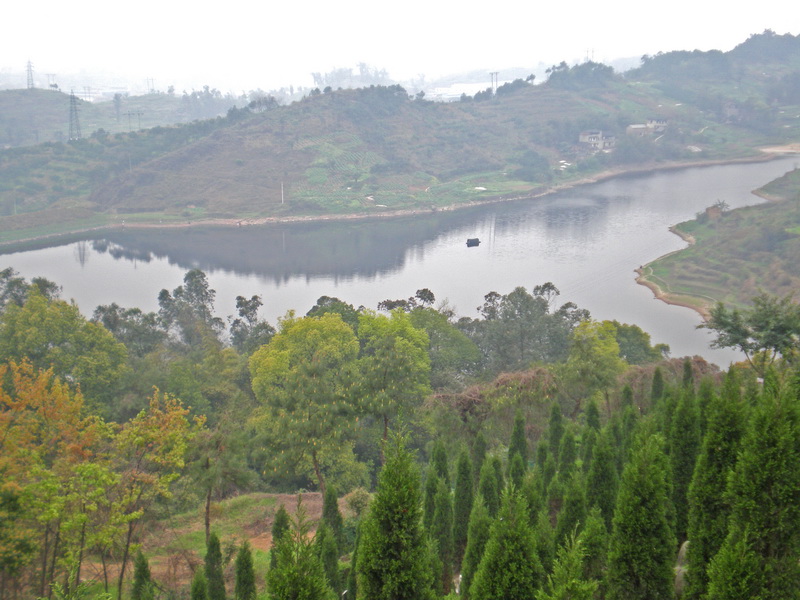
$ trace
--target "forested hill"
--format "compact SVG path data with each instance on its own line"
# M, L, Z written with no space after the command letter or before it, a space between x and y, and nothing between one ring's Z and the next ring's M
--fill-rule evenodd
M729 52L672 52L644 58L641 67L622 76L603 64L554 65L546 82L536 85L521 79L452 103L428 102L422 93L412 97L399 85L346 90L315 90L301 101L283 107L268 101L228 110L227 117L113 135L101 129L80 140L4 150L0 161L0 241L135 220L159 221L382 212L406 209L428 209L470 201L524 195L606 170L676 161L724 159L755 155L755 146L797 140L800 97L800 36L757 34ZM600 153L578 140L586 130L598 130L614 150ZM626 134L629 125L649 123L665 124L665 129L646 129L643 137Z

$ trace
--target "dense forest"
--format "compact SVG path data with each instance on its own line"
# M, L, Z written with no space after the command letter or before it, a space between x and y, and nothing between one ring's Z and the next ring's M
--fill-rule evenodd
M201 270L188 271L181 286L160 292L157 313L113 305L99 306L88 320L45 279L24 280L9 267L0 278L0 598L269 599L308 598L611 598L795 598L800 593L800 378L795 366L800 312L791 299L761 296L745 311L718 304L706 326L717 334L715 345L738 348L744 359L724 373L699 357L674 358L636 325L597 321L573 303L560 304L553 284L488 293L477 317L456 319L426 288L405 299L386 299L374 311L324 296L303 316L291 312L273 326L259 318L260 297L237 298L238 314L225 320L214 315L214 293ZM271 521L271 544L253 548L247 535L232 540L218 532L234 516L228 500L238 498L263 506L283 498ZM167 570L158 538L188 511L204 515L193 546L171 556ZM322 498L321 516L312 518L306 507L312 498Z

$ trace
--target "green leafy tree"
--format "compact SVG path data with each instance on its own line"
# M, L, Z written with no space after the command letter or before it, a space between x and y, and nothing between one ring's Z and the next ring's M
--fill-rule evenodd
M492 520L481 496L478 494L475 499L469 519L467 543L461 567L461 578L460 595L466 600L470 597L469 592L472 581L482 558L487 541L488 542Z
M175 335L177 339L190 347L200 346L208 337L216 340L225 327L221 318L214 316L214 303L216 292L210 288L206 274L198 269L192 269L184 275L184 283L170 292L163 288L158 297L159 315L164 327Z
M424 599L431 598L436 577L431 568L431 558L421 525L420 504L420 478L412 453L407 449L405 439L398 434L388 440L386 451L386 461L380 473L376 495L371 502L368 514L362 525L358 562L358 598L373 600L394 599Z
M40 292L38 287L32 286L29 290L25 303L21 306L11 302L0 316L0 361L5 362L12 360L19 362L25 357L36 367L43 369L53 368L53 373L64 380L79 383L84 396L105 405L109 405L126 370L127 350L103 326L88 321L80 314L77 305L58 300L50 300Z
M584 579L583 564L586 553L582 539L573 532L566 540L565 544L559 548L552 574L548 575L544 587L536 591L535 600L592 600L599 582Z
M410 416L412 410L419 405L430 390L430 359L428 353L429 340L425 331L414 327L408 314L396 309L388 316L367 312L361 314L359 318L358 336L362 347L359 369L361 376L362 397L367 406L367 411L383 421L383 440L386 441L390 422L400 414Z
M262 304L260 296L255 295L248 299L242 296L236 296L236 306L239 317L230 320L230 336L232 346L243 355L250 356L258 348L268 343L275 334L275 329L267 322L259 319L257 313Z
M205 574L208 585L208 594L209 600L225 600L226 594L223 567L223 561L220 541L215 532L212 532L208 541L204 564Z
M454 523L453 527L454 565L461 565L468 540L468 525L473 503L473 484L472 465L468 453L465 449L460 455L457 466L454 497L453 518Z
M796 353L800 334L800 307L793 299L791 295L780 298L764 293L752 298L752 307L744 310L735 308L729 309L722 303L718 303L710 312L710 317L706 323L700 326L710 330L716 334L716 338L712 343L712 347L723 348L734 348L743 352L754 369L762 376L778 357L790 358Z
M291 313L280 322L280 330L269 344L256 351L250 359L253 391L260 404L251 421L260 438L273 449L274 455L280 457L287 470L293 470L309 461L321 491L325 492L325 479L322 467L324 459L341 448L341 443L354 423L351 417L353 413L352 368L355 363L359 346L352 329L336 314L324 314L319 317L294 318Z
M445 595L449 593L452 584L454 555L453 526L453 504L449 487L441 480L439 480L435 501L435 511L430 531L430 535L435 544L441 564L440 579L443 591Z
M775 370L769 369L766 374L761 402L754 410L748 431L743 438L740 455L728 484L727 496L731 506L728 534L718 554L709 567L708 599L730 598L726 590L736 589L736 583L731 581L731 575L722 568L739 555L753 568L750 578L753 589L752 598L784 598L790 589L795 598L800 587L800 411L798 405L798 379L791 385L779 386Z
M620 355L627 363L636 365L659 361L667 358L670 350L668 345L664 344L658 344L652 347L650 335L636 325L622 324L616 321L611 321L616 329L616 340L620 349Z
M573 333L569 357L565 366L566 380L578 393L578 397L585 397L596 391L602 392L605 396L608 405L608 390L627 366L624 359L620 357L620 349L616 337L616 329L613 323L608 321L600 322L586 320L578 324Z
M707 567L720 548L727 534L730 506L725 495L729 474L735 466L745 425L744 409L740 399L727 397L713 396L708 406L708 423L689 490L689 514L688 537L690 541L687 557L689 567L688 571L687 594L692 598L700 598L706 593L708 582ZM732 368L726 377L726 386L730 380L738 381Z
M501 509L491 528L490 536L470 589L470 599L475 600L489 600L499 598L510 600L526 600L532 598L543 582L544 573L536 552L536 546L533 531L529 523L527 507L520 493L510 487L504 491Z
M674 556L675 540L668 521L668 490L667 471L663 451L663 440L658 436L650 436L642 441L624 470L620 486L609 544L608 567L608 597L613 600L631 600L645 598L656 600L670 600L673 596L673 577L672 564Z
M302 501L302 496L298 495L298 502L295 518L291 520L291 529L275 540L276 565L267 573L267 590L270 600L335 600L336 596L328 584L324 570L309 533L311 528Z
M240 547L237 553L235 564L235 581L234 596L235 600L255 600L257 596L254 567L252 553L249 542L245 541Z

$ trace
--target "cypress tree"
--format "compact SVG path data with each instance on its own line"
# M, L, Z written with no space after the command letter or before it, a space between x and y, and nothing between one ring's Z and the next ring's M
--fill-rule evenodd
M439 479L435 471L431 467L428 472L425 484L423 503L423 526L426 531L430 530L433 519L435 508L435 497L438 486Z
M334 534L329 525L323 521L317 531L315 537L315 545L318 556L329 587L338 595L340 591L339 560L339 554Z
M431 598L435 577L431 569L431 558L420 523L420 479L412 453L407 450L404 439L396 434L387 445L385 463L380 473L377 492L371 503L368 514L363 522L357 565L358 598L373 600L385 600L407 598L425 600Z
M592 398L587 405L585 413L587 426L593 429L597 432L601 430L600 413L599 408L596 401Z
M727 599L737 584L725 568L738 557L752 567L750 581L754 598L800 598L800 467L800 408L798 404L799 380L781 390L775 373L771 368L765 375L763 396L754 411L747 431L743 439L738 460L728 483L727 496L731 504L728 535L709 569L709 600Z
M675 532L678 543L682 543L686 538L689 506L688 501L688 490L694 470L699 450L700 440L699 419L694 394L691 389L685 388L681 394L671 425L669 441L669 454L672 478L672 499L675 512Z
M655 367L651 388L651 399L654 407L663 396L665 388L665 384L661 367Z
M472 450L473 476L474 485L478 486L481 470L487 454L487 444L482 432L479 432L475 439Z
M339 508L337 495L334 486L327 484L323 498L323 505L322 520L330 529L336 544L336 548L337 556L343 552L344 539L343 538L343 518Z
M528 459L528 445L525 430L525 418L518 412L515 418L511 439L508 450L508 461L509 469L514 455L519 454L522 459L523 466L527 469Z
M581 437L580 452L583 473L588 472L591 465L595 445L597 444L598 432L593 428L588 426L583 428Z
M468 538L468 525L473 503L473 488L472 465L468 453L464 450L459 457L456 476L453 513L453 521L454 565L461 565Z
M549 454L549 445L544 436L540 439L536 449L536 453L535 464L540 467L543 468Z
M549 453L555 458L557 458L565 426L564 425L561 409L558 403L554 402L551 408L548 430Z
M500 496L495 469L489 461L485 461L481 471L478 489L480 495L484 500L490 516L494 517L498 513Z
M492 521L482 497L478 494L475 499L469 520L467 545L461 567L461 577L460 594L464 600L468 600L470 586L483 554L489 535Z
M275 515L272 528L271 530L272 542L270 554L270 569L275 567L277 556L274 550L280 538L291 529L291 521L288 512L282 503Z
M557 557L555 561L552 574L548 575L545 586L536 592L535 600L592 600L599 582L585 579L583 572L583 563L586 553L582 539L573 533L565 541L564 545L559 548Z
M694 392L694 376L691 359L690 360L688 357L683 360L683 369L682 384L685 389L691 388Z
M445 595L449 594L453 577L454 548L453 531L453 507L450 488L440 479L435 499L435 509L433 521L430 531L431 538L435 542L436 548L441 565L440 577L442 589Z
M675 540L668 521L668 485L662 438L658 436L650 436L635 450L623 473L618 495L609 545L608 566L608 597L614 600L671 600L673 596L673 565Z
M558 473L563 481L567 481L571 476L577 456L577 448L575 438L571 427L566 429L562 437L560 447L558 453Z
M601 514L607 530L610 531L616 500L618 485L618 478L614 455L611 445L610 433L605 429L596 444L591 465L587 477L586 493L588 500L599 508Z
M525 469L522 457L519 453L513 453L509 466L509 472L508 474L510 483L518 489L521 489L525 473Z
M221 548L219 539L215 532L210 533L205 560L205 573L208 586L208 594L209 600L225 600L226 596L222 560Z
M155 594L155 590L147 558L143 555L141 551L138 551L135 557L134 564L134 575L131 593L132 600L152 600Z
M546 510L541 510L537 516L534 529L537 556L542 566L545 573L551 573L555 556L555 537L550 516Z
M583 574L586 579L603 582L606 570L608 546L608 532L599 508L595 504L589 512L581 536L585 550ZM601 593L601 597L605 596Z
M634 403L633 391L630 385L626 384L622 390L621 398L621 402L620 406L623 408L629 407L633 407Z
M690 542L687 555L688 565L687 596L691 598L701 598L707 590L708 580L707 568L711 560L718 552L727 534L730 506L725 495L729 475L736 463L744 427L743 407L740 400L726 400L713 396L708 406L707 432L703 440L688 494L689 505L688 538Z
M359 522L357 526L353 551L351 554L350 567L347 578L346 587L351 598L357 598L357 569L359 550L361 535L361 522Z
M274 551L277 555L276 566L267 573L267 589L270 600L336 600L336 595L329 587L324 570L313 542L309 539L310 527L302 501L298 495L298 504L295 518L291 520L291 529L279 537L274 547Z
M503 491L505 487L505 480L502 462L499 456L492 456L490 460L491 465L494 469L497 483L498 496L501 496Z
M502 504L498 519L492 524L490 536L470 589L470 599L475 600L495 600L499 598L506 600L529 600L541 585L544 578L544 573L536 552L535 538L527 516L528 512L522 497L512 486L503 492Z
M208 591L207 578L206 580L204 569L197 568L195 571L191 586L190 595L191 600L208 600Z
M442 479L448 488L450 487L449 470L448 463L449 463L445 447L443 441L438 438L434 444L431 459L431 467L440 479Z
M237 553L235 564L235 585L234 596L235 600L255 600L257 596L253 560L249 542L245 541L240 547Z
M583 482L579 472L573 474L567 487L562 508L558 515L555 532L555 542L557 548L567 543L569 536L573 534L581 532L585 521L587 512L585 491Z

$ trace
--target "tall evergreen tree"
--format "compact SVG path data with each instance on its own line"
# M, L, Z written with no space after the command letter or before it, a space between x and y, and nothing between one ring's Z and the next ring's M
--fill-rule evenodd
M603 519L607 530L611 530L612 519L616 500L618 485L618 478L614 454L611 446L610 433L605 429L601 434L594 451L592 461L587 477L587 498L589 502L599 507Z
M548 439L550 455L557 459L565 426L563 420L561 408L557 402L554 402L551 408L548 430Z
M353 550L351 554L350 567L347 577L346 588L351 598L358 598L357 587L358 560L361 535L361 527L362 521L359 521L356 531L356 535Z
M458 460L454 495L453 522L454 564L460 565L466 548L468 537L468 525L473 502L473 486L472 465L468 453L464 450L460 455Z
M336 545L337 556L343 553L343 547L344 543L343 534L343 525L344 521L341 513L339 509L338 500L335 488L331 484L327 485L324 493L322 518L323 522L327 524L331 531Z
M208 584L208 594L209 600L225 600L226 596L222 560L220 541L216 533L212 531L209 537L205 559L205 573Z
M429 468L425 484L423 502L423 526L426 531L430 529L433 519L435 508L435 500L436 490L438 489L439 477L433 468Z
M707 568L711 560L718 552L727 534L730 506L725 495L729 474L735 466L744 429L744 414L741 400L729 400L715 396L709 401L707 431L703 440L688 495L689 505L688 538L690 542L687 555L688 565L687 594L688 598L700 598L706 593L708 582ZM735 372L731 370L726 378L735 378Z
M492 525L489 539L482 558L470 588L470 599L475 600L495 600L499 598L506 600L530 600L543 581L544 573L537 555L534 534L528 519L528 512L523 498L512 486L504 490L501 509L497 519Z
M500 493L495 470L489 460L484 462L481 472L478 489L480 495L484 500L490 516L494 517L498 512L500 504Z
M473 477L474 483L477 487L480 477L481 470L487 454L487 444L484 436L482 432L478 432L475 438L472 449Z
M240 547L237 553L235 564L235 581L234 596L235 600L255 600L257 596L253 559L249 542L245 541Z
M305 508L302 504L302 497L298 495L298 503L295 517L291 521L291 529L280 536L273 549L277 556L275 566L267 573L267 589L270 600L335 600L336 596L329 586L319 556L309 535L311 527L306 515Z
M498 494L501 495L505 487L505 481L504 472L502 464L500 457L495 455L490 458L490 462L495 472L498 490Z
M555 533L552 524L551 518L547 510L543 509L537 515L534 527L536 549L537 555L545 573L551 573L556 554L555 537Z
M136 555L134 562L134 577L131 592L131 600L153 600L155 593L155 587L151 577L151 573L147 559L140 550Z
M319 527L315 535L315 541L316 551L319 557L329 587L338 595L340 591L339 560L339 554L335 536L328 523L323 521Z
M420 479L412 453L407 449L403 436L397 435L387 443L385 464L379 476L377 492L370 505L369 513L362 524L362 534L357 565L358 573L358 598L372 600L431 599L435 576L431 569L431 559L420 523Z
M195 571L194 576L192 580L190 592L190 600L208 600L208 587L204 569L197 568Z
M278 541L281 537L291 529L291 521L288 512L282 503L275 515L271 531L272 543L270 554L270 569L275 568L276 559L277 555L274 551Z
M583 544L582 538L576 536L574 532L565 540L566 544L559 548L552 574L548 575L545 586L537 591L535 596L535 600L592 600L599 583L595 581L585 579L583 572L583 562L586 553Z
M656 367L654 371L651 387L651 399L654 406L660 401L663 396L665 388L665 384L661 367Z
M528 443L526 438L525 425L525 419L520 412L516 414L511 439L508 450L508 458L509 468L514 454L520 454L524 465L527 469L528 459Z
M443 480L446 485L449 489L450 484L448 458L446 450L443 442L441 439L437 439L434 443L431 459L431 466L439 478Z
M450 488L440 479L435 499L435 509L433 521L430 531L430 536L435 543L441 565L440 577L443 594L449 594L453 577L454 544L453 537L453 506Z
M577 447L574 435L571 427L567 427L562 437L558 455L558 473L562 481L568 481L572 474L577 456Z
M583 481L579 471L572 474L573 475L568 483L562 508L558 515L555 532L555 540L557 549L568 541L570 535L575 534L579 534L582 530L586 517L587 511L585 489Z
M492 520L481 495L479 493L475 498L469 520L468 539L463 560L461 566L461 577L460 594L464 600L469 600L469 590L473 579L481 560L489 536Z
M775 372L770 369L765 375L762 399L755 409L734 470L729 480L727 495L731 505L728 535L709 569L708 600L730 599L730 590L736 589L738 585L724 568L738 557L751 566L750 581L754 598L800 598L800 409L799 404L800 378L791 386L779 386Z
M635 450L623 473L617 500L609 546L608 567L608 597L612 600L670 600L673 596L673 564L675 541L667 517L669 499L668 495L667 468L663 452L663 440L658 436L650 436L642 441Z
M595 504L589 512L586 521L581 537L585 552L583 573L585 578L602 584L605 577L608 549L608 532L599 508ZM605 597L603 592L600 597Z
M585 410L586 424L589 427L593 429L597 432L599 432L601 428L600 413L599 408L596 401L592 398L587 405Z
M682 543L686 538L689 511L688 492L695 466L700 444L700 435L699 418L693 389L685 388L682 392L672 422L669 440L669 455L671 467L672 483L672 499L675 510L675 532L678 542Z
M521 489L525 475L525 469L522 456L518 453L514 453L511 458L508 468L508 476L510 484L515 486L517 489Z

